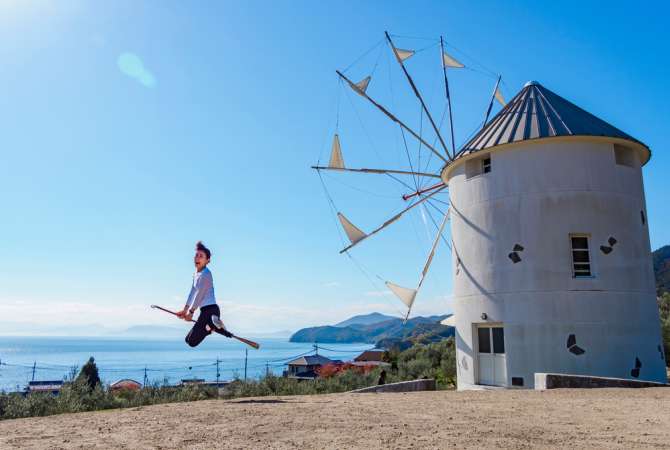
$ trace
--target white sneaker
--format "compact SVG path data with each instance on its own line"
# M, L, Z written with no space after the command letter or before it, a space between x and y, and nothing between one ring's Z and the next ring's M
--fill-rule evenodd
M212 316L211 319L213 325L219 329L223 329L225 328L223 323L218 316Z

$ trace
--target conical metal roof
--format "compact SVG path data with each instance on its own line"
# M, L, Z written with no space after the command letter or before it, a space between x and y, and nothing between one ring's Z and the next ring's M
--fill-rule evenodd
M603 136L624 139L640 144L648 150L646 145L620 130L579 107L546 88L535 81L529 81L524 87L511 101L472 138L462 148L462 154L467 154L500 145L529 140L561 136Z

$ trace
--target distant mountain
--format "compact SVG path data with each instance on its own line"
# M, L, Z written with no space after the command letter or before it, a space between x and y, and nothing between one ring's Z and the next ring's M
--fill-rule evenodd
M322 326L301 329L291 336L290 341L296 342L345 343L383 343L383 347L390 347L393 342L422 335L432 335L446 337L453 334L453 328L442 325L438 322L449 316L433 316L429 317L418 317L408 320L404 325L400 318L393 318L370 324L361 324L355 323L348 326Z
M663 292L670 292L670 245L658 249L652 253L653 265L656 282L657 295L662 295Z
M395 317L382 314L377 312L375 312L365 315L358 315L350 318L333 326L338 327L345 327L353 325L368 325L388 320L394 319Z
M241 331L234 330L236 334L238 333L244 335L245 337L262 338L286 338L290 337L293 333L288 330L284 330L273 332L261 332L249 331L239 330Z
M5 336L80 336L90 337L106 335L112 330L101 324L77 325L60 325L56 324L44 325L40 325L21 322L8 322L0 322L0 335Z
M189 331L189 327L174 327L168 326L146 325L139 325L135 326L132 326L121 332L109 333L120 336L134 336L151 337L153 338L167 336L179 336L184 335Z
M320 326L301 329L292 335L289 340L291 342L305 342L336 343L353 343L370 342L368 335L363 331L358 329L353 326L347 327L325 326Z

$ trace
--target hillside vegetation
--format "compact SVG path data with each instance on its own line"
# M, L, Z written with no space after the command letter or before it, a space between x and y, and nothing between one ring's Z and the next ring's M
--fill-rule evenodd
M375 344L379 347L389 348L393 343L421 336L433 336L434 340L427 338L429 343L454 335L453 328L438 323L448 316L432 316L430 317L418 317L410 319L405 324L400 318L394 318L375 323L367 324L354 323L347 326L321 326L301 329L291 336L290 342L345 343L363 342Z
M656 283L657 295L661 295L665 292L670 292L670 245L658 249L652 253L653 265Z
M136 391L130 390L114 392L100 382L97 367L92 357L73 382L67 384L57 396L46 393L31 393L24 396L19 393L4 394L0 391L0 420L67 413L143 406L147 405L211 399L220 397L229 398L277 395L299 395L344 392L377 384L382 368L370 369L349 366L348 370L333 371L309 382L269 374L258 379L243 380L235 379L220 393L217 388L204 385L176 386L147 386ZM441 342L428 345L421 345L405 351L392 350L385 355L391 366L386 368L386 383L427 377L435 378L439 389L454 387L456 378L455 351L454 339L450 338Z

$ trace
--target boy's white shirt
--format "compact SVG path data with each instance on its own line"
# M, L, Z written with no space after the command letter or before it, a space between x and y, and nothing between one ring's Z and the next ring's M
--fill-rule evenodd
M193 284L186 303L187 307L194 310L198 308L216 304L213 282L213 278L211 273L206 266L201 272L195 272L193 276Z

